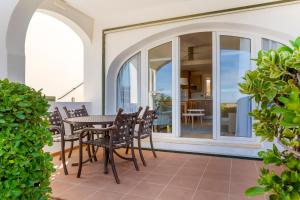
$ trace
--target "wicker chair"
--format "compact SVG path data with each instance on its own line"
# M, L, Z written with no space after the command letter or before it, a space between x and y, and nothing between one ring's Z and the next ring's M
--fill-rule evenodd
M74 141L78 141L79 139L79 133L77 134L66 135L65 132L64 124L63 119L60 113L58 108L56 107L53 112L50 112L49 115L49 119L50 125L51 125L49 129L53 134L53 141L56 142L60 142L61 144L61 158L64 170L65 175L68 175L68 172L65 159L65 143L67 142L71 142L72 145Z
M108 163L112 164L111 165L115 180L119 185L120 181L117 172L114 160L114 154L121 158L126 160L133 161L135 167L138 172L139 168L136 159L133 147L133 139L134 131L137 120L142 108L139 108L138 112L132 113L127 113L123 114L123 109L119 109L115 121L111 127L97 129L93 128L87 128L82 131L81 136L79 142L79 165L77 177L79 178L81 176L82 164L83 164L82 159L82 148L83 144L94 145L92 146L102 147L104 150L104 166L105 164L104 172L107 173L108 171ZM105 132L105 137L94 140L84 141L81 138L88 134L91 131L95 131L95 130ZM119 154L116 150L120 148L126 148L127 146L131 146L131 157L125 157Z
M137 139L138 145L139 154L144 166L146 166L146 162L143 155L141 143L141 140L149 137L150 141L150 146L154 157L157 158L154 148L152 136L153 126L153 122L156 118L157 120L157 110L149 110L149 107L147 106L142 116L138 121L139 126L137 131L135 131L134 138L135 139ZM126 155L128 153L129 147L127 147L126 151Z

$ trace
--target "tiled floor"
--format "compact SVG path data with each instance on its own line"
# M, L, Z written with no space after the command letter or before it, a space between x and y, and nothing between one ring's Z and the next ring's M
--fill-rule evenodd
M102 152L98 152L98 162L88 163L83 166L82 175L81 179L76 178L77 167L72 167L70 163L78 161L77 152L76 150L68 161L69 176L65 176L59 162L58 157L54 157L54 163L58 169L52 176L52 181L53 197L69 200L242 200L247 199L243 194L246 188L255 184L259 168L262 164L258 161L237 159L209 156L161 152L157 152L159 158L155 159L149 151L144 151L148 167L144 167L139 161L140 171L135 170L132 162L124 161L117 158L117 167L121 181L119 185L115 183L111 170L107 175L103 174ZM265 197L251 198L251 199L258 200Z

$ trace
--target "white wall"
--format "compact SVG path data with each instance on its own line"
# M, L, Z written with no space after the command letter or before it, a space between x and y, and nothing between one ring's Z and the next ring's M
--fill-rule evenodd
M13 11L18 2L18 0L3 0L1 1L0 2L0 79L6 78L7 76L7 61L6 42L6 38L7 30L10 18Z
M114 112L115 108L116 81L115 81L118 70L124 61L141 49L148 47L160 40L171 39L175 36L191 32L204 31L222 31L234 33L237 32L258 38L264 37L284 43L288 43L288 41L300 35L300 26L298 26L298 22L300 10L300 4L296 4L286 6L269 8L257 10L204 18L160 25L110 33L107 35L106 48L106 74L107 82L106 99L106 103L107 113ZM234 155L256 157L259 151L271 145L267 143L260 145L258 141L250 141L245 142L235 141L209 141L193 139L191 140L184 138L160 137L155 138L157 148L196 152Z
M123 62L142 48L155 42L161 40L189 32L206 31L226 31L239 30L239 32L247 34L255 34L261 37L266 37L284 43L288 43L288 40L292 39L300 35L300 26L298 26L298 17L300 10L300 4L294 4L279 7L275 7L237 13L197 19L165 24L139 28L111 33L107 34L106 47L106 78L110 81L109 86L106 90L106 105L108 113L113 112L115 108L115 103L116 85L115 76Z

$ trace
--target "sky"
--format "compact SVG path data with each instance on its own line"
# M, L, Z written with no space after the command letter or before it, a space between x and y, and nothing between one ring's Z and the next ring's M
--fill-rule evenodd
M25 46L26 64L26 73L25 80L26 84L38 90L43 88L43 93L49 96L55 96L58 98L76 86L83 82L84 58L84 50L83 43L79 36L67 25L53 17L37 11L32 18L27 33ZM71 95L62 100L69 102L74 95L76 101L83 101L83 87L81 86L78 90Z

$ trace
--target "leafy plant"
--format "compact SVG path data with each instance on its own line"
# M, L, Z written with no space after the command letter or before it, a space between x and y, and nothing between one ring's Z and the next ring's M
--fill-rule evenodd
M299 96L300 90L300 37L293 41L291 41L292 47L283 46L277 50L264 51L260 51L256 60L257 67L255 70L247 72L244 77L244 82L240 84L240 88L241 92L249 95L254 99L257 104L257 108L253 110L250 114L255 120L253 128L257 136L261 137L263 141L268 141L276 143L282 147L280 149L274 144L272 149L259 152L259 156L263 159L264 164L282 166L284 170L278 174L264 166L261 170L261 174L258 180L258 186L250 188L246 191L246 195L253 196L268 193L270 200L300 200L300 163L299 159L300 141L300 100Z
M31 200L41 200L48 199L51 191L49 179L53 170L52 160L51 156L43 151L43 146L52 144L52 136L48 129L48 123L46 118L48 106L47 102L40 91L36 91L22 84L9 82L8 80L0 80L0 200L14 200L18 199Z

